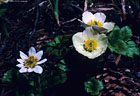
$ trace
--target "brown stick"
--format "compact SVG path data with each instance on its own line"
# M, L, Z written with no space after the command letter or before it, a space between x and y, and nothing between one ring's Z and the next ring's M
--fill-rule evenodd
M120 54L119 54L115 62L115 63L117 66L120 60L122 55Z

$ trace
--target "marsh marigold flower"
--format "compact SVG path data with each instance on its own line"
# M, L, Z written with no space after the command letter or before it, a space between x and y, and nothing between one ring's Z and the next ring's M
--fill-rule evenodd
M95 32L89 27L87 27L83 32L79 32L73 35L72 39L73 43L74 46L77 51L81 54L89 58L89 59L93 59L99 56L104 53L107 48L108 39L107 38L105 34L99 34Z
M91 12L85 11L82 15L82 19L85 24L89 26L92 26L93 29L100 32L107 32L111 31L114 27L115 24L112 22L105 22L106 16L104 13L100 12L93 14Z
M43 51L40 51L36 53L36 51L34 47L31 47L29 50L29 56L28 56L21 51L20 50L20 55L21 59L17 59L17 60L20 64L15 65L20 68L22 68L18 71L21 73L29 72L33 72L41 74L43 72L43 68L40 66L39 65L47 61L47 59L45 59L41 60L42 54L43 56Z

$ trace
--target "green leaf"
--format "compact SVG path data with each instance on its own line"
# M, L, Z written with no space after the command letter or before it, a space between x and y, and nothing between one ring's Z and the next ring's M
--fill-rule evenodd
M6 82L11 83L12 81L13 76L13 72L14 71L10 70L8 71L4 74L4 75L2 79L2 82Z
M63 71L67 71L67 69L66 65L58 64L55 66L57 67Z
M116 25L110 34L109 33L108 39L112 41L115 41L119 39L120 37L120 28L117 26Z
M63 64L65 64L65 60L63 59L59 61Z
M60 44L62 39L62 36L59 36L55 37L54 42L55 40L56 44Z
M29 85L34 86L35 84L35 82L31 80L29 81Z
M133 54L138 55L140 54L138 49L136 48L136 44L135 42L131 40L132 34L132 32L130 28L131 27L125 26L123 28L119 29L120 28L116 26L113 30L112 33L109 34L108 39L109 39L108 48L113 52L124 55L125 56L132 57L135 55Z
M92 95L98 95L100 90L102 90L104 88L103 83L103 82L99 80L94 78L95 77L90 78L89 81L85 82L84 83L85 89L87 92L88 93Z
M128 48L128 50L126 54L127 56L132 58L134 55L135 54L136 55L140 55L139 50L135 47L130 47L132 48Z
M2 17L6 11L8 9L2 8L4 9L0 9L0 17Z
M113 42L110 43L108 47L109 47L112 52L115 52L121 54L125 54L126 49L127 51L127 46L125 42L121 40L118 40L113 43Z
M130 47L135 47L136 45L137 44L133 41L129 41L127 43L129 48Z
M47 45L52 46L56 46L55 42L53 41L49 42L48 41Z
M130 28L131 27L125 26L123 28L122 27L120 31L121 35L120 33L120 39L126 41L130 40L130 39L132 36L132 32Z

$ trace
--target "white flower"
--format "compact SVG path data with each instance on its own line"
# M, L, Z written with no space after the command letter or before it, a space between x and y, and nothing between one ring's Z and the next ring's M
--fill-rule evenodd
M40 51L36 53L36 51L34 47L31 47L29 50L29 56L28 56L21 51L20 50L20 55L21 59L17 59L17 60L20 64L15 65L20 68L22 68L18 71L21 73L29 72L33 72L41 74L43 72L43 68L40 66L39 65L47 61L47 59L45 59L41 60L42 54L43 56L43 51ZM40 60L42 61L39 61Z
M2 3L8 3L10 1L8 0L0 0L0 5L2 1Z
M105 22L106 16L105 14L101 12L99 13L92 14L91 12L85 11L82 15L82 19L85 24L89 26L92 26L93 30L101 32L107 32L111 31L114 27L115 23L111 22Z
M107 48L107 46L108 40L106 35L104 34L99 34L94 32L91 28L92 27L87 27L86 30L82 31L84 32L79 32L73 35L72 39L73 43L74 46L77 51L81 54L89 58L89 59L93 59L99 56L105 52Z

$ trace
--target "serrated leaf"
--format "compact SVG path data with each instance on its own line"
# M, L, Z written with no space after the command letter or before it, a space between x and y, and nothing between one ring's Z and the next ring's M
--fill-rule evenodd
M12 82L12 78L13 74L12 76L13 72L14 71L10 70L8 71L4 74L4 75L2 79L2 82L8 82L8 83Z
M127 49L127 46L125 42L121 40L119 40L115 41L113 44L113 42L109 44L109 47L112 52L115 52L120 54L124 54Z
M84 83L85 89L87 92L88 93L92 95L98 95L100 90L102 90L104 88L103 85L102 81L99 80L94 78L95 77L90 78L89 81L85 82Z
M130 40L130 39L132 36L132 30L129 28L131 27L125 26L121 28L120 33L120 39L126 41Z
M114 28L112 33L109 34L108 39L109 37L109 41L108 45L109 49L113 52L117 52L116 53L124 55L124 56L133 57L134 53L135 55L139 55L140 54L138 48L137 50L135 42L131 40L132 34L132 32L130 28L131 27L125 26L124 27L120 29L117 27ZM116 34L116 30L117 31L119 30L118 34Z
M108 39L112 41L115 41L119 39L120 37L120 28L117 26L116 25L110 34L109 33Z
M133 41L128 41L127 43L129 47L135 47L136 45L137 44Z
M132 48L128 48L128 50L126 54L127 56L132 58L134 55L135 54L136 55L140 55L139 50L135 47L130 47Z

